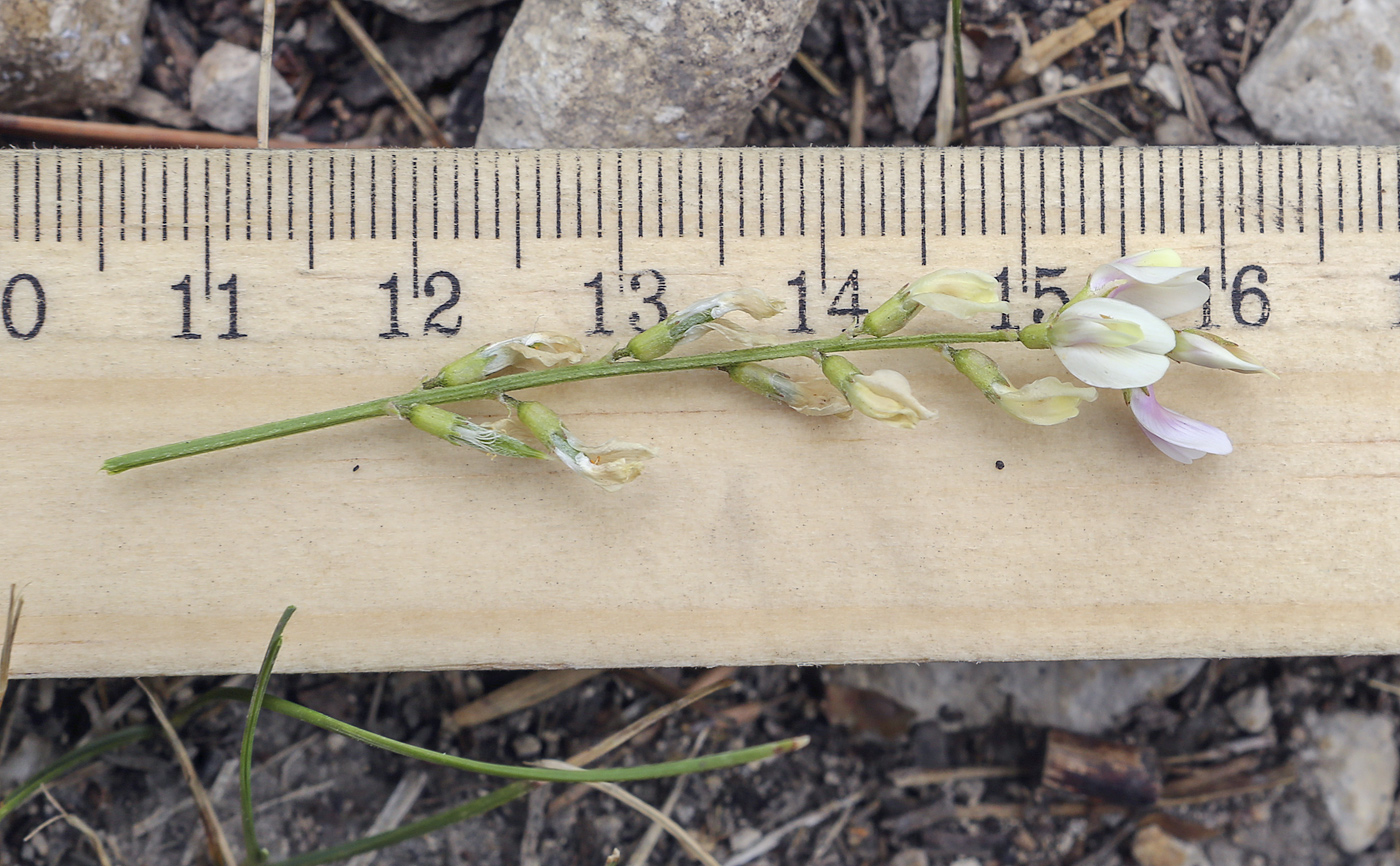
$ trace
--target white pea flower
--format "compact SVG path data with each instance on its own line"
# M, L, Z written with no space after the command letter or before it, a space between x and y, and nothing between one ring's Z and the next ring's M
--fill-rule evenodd
M1046 377L1019 388L1013 387L993 359L977 349L958 349L950 346L943 349L942 354L989 399L1013 417L1037 426L1049 426L1065 422L1078 415L1080 401L1095 401L1097 393L1094 389L1077 386L1052 377Z
M1171 249L1158 249L1125 257L1096 269L1090 279L1088 287L1091 296L1111 298L1136 305L1163 319L1200 308L1209 297L1209 287L1199 281L1203 268L1182 267L1180 255Z
M579 363L585 356L579 340L570 336L543 332L537 332L486 345L444 367L438 374L425 380L423 388L447 387L475 382L511 368L552 367Z
M852 408L872 418L901 428L912 429L918 421L936 418L936 413L923 406L912 393L907 378L894 370L878 370L870 374L864 374L847 359L836 355L826 355L821 358L822 369L827 378L845 397Z
M488 425L480 425L464 417L428 404L414 404L407 412L405 416L415 427L458 445L463 445L495 455L525 458L549 459L547 455L504 432L502 421Z
M750 362L727 367L727 371L733 381L760 394L783 403L801 414L817 416L834 415L850 416L851 408L839 393L835 392L824 379L819 382L795 379L782 372L762 364Z
M1000 283L991 275L977 270L953 268L943 268L912 281L864 318L860 332L876 336L885 336L901 329L924 307L962 319L968 319L981 314L1007 312L1011 306L999 296Z
M994 276L978 270L954 268L943 268L912 281L907 288L909 298L923 307L952 315L963 320L987 313L1003 313L1009 311L1009 303L1000 298L1000 284Z
M1029 348L1051 348L1070 373L1090 386L1117 389L1145 387L1159 380L1171 365L1165 355L1176 347L1176 335L1171 327L1147 310L1121 300L1092 297L1066 305L1049 322L1024 328L1020 333L1021 342Z
M613 440L596 447L585 446L563 425L557 414L538 402L506 400L515 407L520 422L537 438L566 466L606 490L613 491L638 477L642 470L641 462L656 456L656 451L644 445Z
M1244 373L1262 373L1278 378L1272 372L1236 343L1196 329L1185 329L1176 332L1176 347L1166 356L1173 360L1210 368L1229 370Z
M690 305L632 338L626 346L627 354L638 360L646 361L662 357L678 346L701 336L708 331L704 326L732 312L741 311L756 319L769 318L786 308L782 301L770 298L757 289L745 288L725 292Z
M1226 455L1232 452L1233 446L1228 436L1219 429L1162 406L1156 399L1153 387L1134 389L1125 393L1133 414L1151 443L1171 459L1188 464L1208 454Z

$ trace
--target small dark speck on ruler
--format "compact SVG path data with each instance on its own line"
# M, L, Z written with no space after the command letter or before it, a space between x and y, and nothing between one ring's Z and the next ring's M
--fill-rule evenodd
M360 470L360 465L356 464L352 469L352 472L356 472Z
M1002 470L1005 468L1005 464L1003 460L998 460L994 463L997 470Z

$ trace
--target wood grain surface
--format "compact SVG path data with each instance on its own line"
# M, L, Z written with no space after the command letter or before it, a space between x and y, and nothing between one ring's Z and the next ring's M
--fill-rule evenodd
M374 239L362 162L352 205L348 167L368 154L56 151L0 154L0 274L7 332L0 337L0 563L26 599L13 662L19 676L104 676L253 671L282 607L295 603L279 671L615 666L1397 652L1400 645L1400 201L1394 148L787 151L779 151L569 152L379 151ZM1015 326L1056 300L1045 285L1077 289L1095 267L1128 252L1171 246L1212 273L1211 323L1270 365L1278 379L1175 366L1157 388L1162 403L1228 430L1236 453L1180 466L1153 450L1114 391L1059 428L1030 428L997 411L932 351L852 355L863 368L899 368L939 418L906 432L867 420L802 417L705 371L586 383L535 391L587 441L644 441L660 451L638 482L607 495L553 463L510 461L448 446L388 417L106 477L97 467L118 453L406 391L424 374L487 341L542 328L580 334L598 355L655 319L655 273L664 276L667 308L748 284L788 300L788 312L758 326L787 338L798 325L794 279L804 274L809 328L836 335L854 320L828 313L853 270L867 307L934 266L1006 269ZM440 269L461 281L458 333L424 333L425 318L443 298L410 294ZM1014 381L1065 373L1051 353L990 347ZM383 339L389 275L399 278L405 339ZM237 274L241 339L223 339L231 274ZM180 278L189 275L193 339L182 339ZM910 331L956 325L925 313ZM385 205L388 160L394 160L395 204ZM472 408L480 419L502 414L493 403Z

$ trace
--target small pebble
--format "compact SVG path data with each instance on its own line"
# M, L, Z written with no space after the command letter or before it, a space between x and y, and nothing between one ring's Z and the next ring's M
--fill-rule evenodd
M517 757L523 760L533 759L542 753L542 741L534 735L529 733L523 733L514 738L512 742L512 749Z
M1200 847L1171 835L1156 825L1147 825L1142 827L1135 833L1132 844L1132 857L1141 866L1211 866Z
M1272 721L1272 711L1267 690L1263 685L1236 691L1226 702L1226 709L1234 723L1242 730L1251 734L1258 734L1268 729Z

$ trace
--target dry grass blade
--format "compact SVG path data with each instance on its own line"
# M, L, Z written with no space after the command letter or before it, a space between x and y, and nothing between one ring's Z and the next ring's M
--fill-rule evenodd
M189 756L158 700L143 681L137 679L137 684L146 694L153 713L173 750L199 812L205 831L210 860L214 863L226 866L236 866L237 862L225 836L208 794L200 781Z
M1194 805L1207 802L1258 793L1293 784L1298 778L1297 768L1291 765L1285 765L1266 772L1251 774L1220 782L1217 786L1209 790L1178 795L1168 786L1156 804L1160 807L1174 807Z
M85 837L92 847L100 866L112 866L112 862L101 839L94 829L80 818L69 813L62 806L53 796L46 786L41 789L50 804L60 813L54 818L45 822L24 838L26 842L43 829L56 821L62 820L70 825Z
M1400 686L1375 679L1368 679L1367 684L1373 688L1391 695L1400 696Z
M1112 0L1104 5L1094 9L1071 25L1053 31L1032 44L1002 77L1001 84L1009 86L1025 80L1038 74L1059 58L1093 38L1100 29L1119 18L1136 0Z
M23 605L23 597L18 594L17 586L13 582L10 586L10 594L3 639L3 645L0 649L0 704L2 704L9 682L12 650Z
M1162 51L1166 55L1176 77L1188 119L1199 130L1206 134L1210 132L1208 121L1193 80L1187 67L1184 55L1173 38L1170 28L1165 27L1160 30L1159 45Z
M1008 106L992 114L972 122L970 128L975 131L1025 113L1090 94L1129 85L1131 81L1131 73L1123 72L1089 83L1053 94L1037 97Z
M730 857L722 866L742 866L762 856L775 848L784 837L800 829L815 827L827 819L831 815L844 810L867 796L868 792L863 790L832 802L796 818L767 834L751 847Z
M551 670L532 673L491 692L455 710L448 718L449 724L459 729L481 724L540 703L601 674L602 670Z
M947 24L943 47L941 72L935 112L935 132L932 144L939 147L948 146L953 141L953 128L956 111L956 74L953 49L955 39L961 34L954 34L952 25L955 15L953 5L956 0L948 0L946 20Z
M171 129L147 126L54 118L31 117L0 112L0 133L9 133L27 138L63 144L100 147L167 148L215 148L240 149L253 148L258 144L255 137L203 131ZM274 140L269 143L273 148L302 149L350 146L343 144L320 144L311 142Z
M399 76L364 29L339 0L329 0L329 7L345 30L429 144L434 147L449 147L449 142L418 98Z
M807 55L803 52L799 51L794 54L794 59L821 88L831 96L840 99L844 99L844 94L831 78Z
M628 860L628 866L642 866L648 858L659 841L664 828L659 824L653 823L646 830ZM670 792L661 807L661 813L668 816L673 812L684 789L688 777L683 775L677 778ZM690 749L690 757L696 757L708 736L710 728L702 728Z
M260 44L260 57L257 98L257 146L261 149L268 149L270 133L270 93L276 0L262 0L262 28Z
M865 129L868 95L864 76L857 74L853 89L851 119L848 134L848 147L863 147L865 143Z
M692 856L707 866L721 866L718 862L707 852L694 837L667 815L614 783L593 782L587 785L622 802L660 826L668 833ZM556 769L579 769L576 765L564 761L544 760L540 765Z
M365 835L376 835L398 827L420 797L428 778L427 772L419 770L408 773L402 777L386 801ZM371 866L377 856L378 851L369 851L348 860L346 866Z
M721 690L732 686L734 681L726 679L715 683L657 709L611 735L593 746L570 757L567 762L579 766L587 765L626 742L648 728L681 710Z
M941 784L962 780L979 779L1014 778L1022 775L1022 770L1013 766L991 766L987 767L965 767L945 769L922 769L914 768L890 772L890 781L897 787L912 787Z

